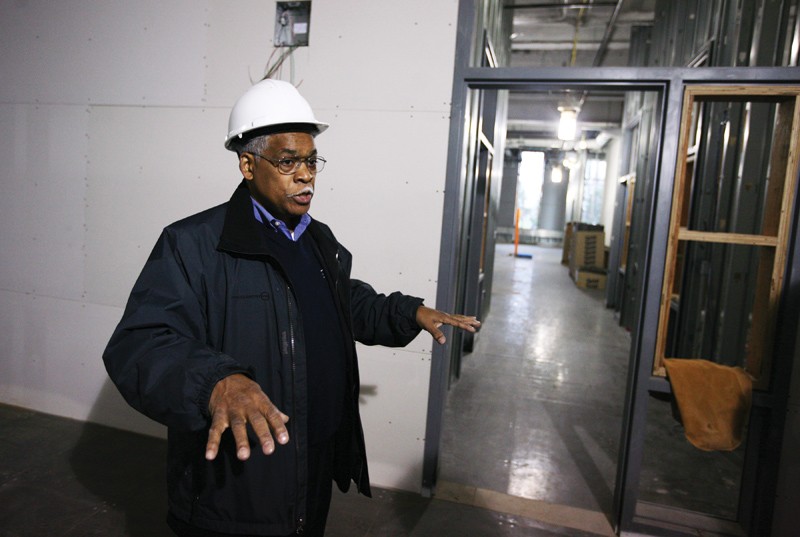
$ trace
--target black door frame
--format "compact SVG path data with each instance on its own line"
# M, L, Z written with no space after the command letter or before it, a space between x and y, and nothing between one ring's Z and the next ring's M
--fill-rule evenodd
M518 90L537 91L568 88L592 90L658 91L662 99L661 131L655 187L649 200L652 218L646 223L648 241L645 256L646 278L640 294L641 309L633 332L614 500L614 523L617 530L677 534L701 524L722 530L711 517L685 516L683 524L667 526L664 522L682 518L675 510L660 507L650 510L650 517L637 514L637 492L644 448L644 434L649 393L669 391L666 381L651 375L667 241L684 85L693 84L792 84L800 80L800 67L719 68L656 68L636 67L592 68L510 68L468 67L472 38L468 32L459 32L454 82L436 305L442 310L456 311L462 235L464 227L464 203L470 125L475 119L473 102L475 90ZM432 355L422 481L422 495L433 495L436 486L443 416L452 356L461 351L458 337L434 349ZM761 444L746 458L742 500L752 499L753 507L740 512L745 531L752 532L762 518L771 517L772 497L776 480L782 428L782 419L770 445ZM800 265L800 241L795 210L789 261L779 327L776 355L792 356L795 348L795 329L800 318L800 272L790 268ZM771 395L754 397L754 420L750 435L757 434L784 409L792 361L787 359L776 365L776 383ZM461 0L458 28L474 28L474 0ZM775 468L758 470L758 452L776 462Z

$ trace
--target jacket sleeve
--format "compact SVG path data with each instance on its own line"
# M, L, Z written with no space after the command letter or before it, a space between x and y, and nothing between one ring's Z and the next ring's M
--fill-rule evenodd
M367 345L380 345L392 347L404 346L411 342L419 333L421 329L416 321L416 311L423 302L421 298L414 297L395 292L389 295L379 294L368 284L360 280L350 279L351 307L353 323L354 336L357 341Z
M214 386L220 379L235 373L252 374L231 357L212 349L207 343L204 287L202 277L188 270L189 266L197 267L201 261L193 248L182 253L177 246L178 238L167 228L160 237L134 286L122 318L105 350L103 358L108 374L128 403L140 412L161 423L180 430L201 430L209 424L208 401Z

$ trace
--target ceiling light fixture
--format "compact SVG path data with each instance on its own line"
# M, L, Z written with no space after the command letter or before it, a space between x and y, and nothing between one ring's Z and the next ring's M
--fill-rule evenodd
M568 151L564 156L562 163L564 167L570 170L577 168L579 163L579 158L577 152L573 151Z
M558 166L554 166L551 171L551 182L557 184L562 182L562 168Z
M577 133L577 109L565 106L561 106L557 109L561 112L558 130L558 138L563 141L570 141L575 140Z

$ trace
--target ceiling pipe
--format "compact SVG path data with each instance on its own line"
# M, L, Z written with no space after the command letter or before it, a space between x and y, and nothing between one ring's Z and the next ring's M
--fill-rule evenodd
M592 65L594 67L599 67L609 47L624 0L616 0L618 1L594 2L571 2L540 4L527 4L507 5L503 7L506 9L532 9L555 8L572 8L581 9L595 7L614 7L603 37L597 50ZM573 41L571 65L574 65L575 57L575 53L577 49L577 30L579 25L580 17L576 23L576 34ZM589 92L584 90L578 102L577 110L580 110L583 106Z
M593 62L593 67L598 67L600 64L607 50L613 34L622 5L625 0L618 0L610 18L604 35L599 48L598 49Z
M524 51L526 50L539 52L544 51L567 51L572 50L574 46L580 51L596 51L601 41L588 41L584 40L576 45L570 41L563 41L559 42L551 41L513 41L511 47L513 51ZM612 43L608 45L607 50L625 50L629 49L629 43Z
M607 25L605 33L595 56L592 67L598 67L602 61L609 46L617 21L624 0L618 0ZM584 91L579 101L581 107L584 105L588 92Z
M612 1L603 1L601 2L593 2L589 3L577 2L552 3L542 4L517 4L505 5L503 9L541 9L568 8L575 9L591 7L609 7L617 5L618 2Z

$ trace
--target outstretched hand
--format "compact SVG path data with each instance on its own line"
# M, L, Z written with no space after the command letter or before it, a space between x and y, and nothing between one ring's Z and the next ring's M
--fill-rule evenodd
M481 324L474 316L468 316L457 314L450 314L443 312L424 306L420 306L417 310L416 315L416 320L419 326L431 334L436 341L440 344L444 344L446 340L445 336L439 328L446 324L474 333Z
M285 424L289 421L289 417L282 413L267 397L256 382L241 374L234 374L220 380L215 386L209 400L209 410L212 418L206 449L206 460L213 460L218 453L221 436L226 429L230 428L234 436L238 460L247 460L250 455L250 447L246 429L248 424L252 428L259 440L263 453L268 455L274 452L275 446L273 435L279 444L285 444L290 440Z

